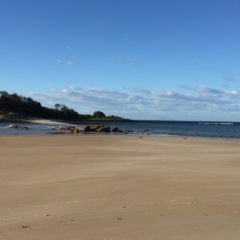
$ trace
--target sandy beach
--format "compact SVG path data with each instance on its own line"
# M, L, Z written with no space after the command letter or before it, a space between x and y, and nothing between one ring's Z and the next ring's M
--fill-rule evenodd
M113 240L138 239L142 240L153 239L204 240L208 239L219 240L227 239L236 240L240 238L240 141L197 138L165 137L146 137L118 135L52 135L26 136L0 136L0 239L7 240L72 240L78 239Z
M33 118L31 119L30 119L26 122L32 123L47 124L52 124L50 125L59 124L66 124L66 122L60 120L56 120L44 119Z

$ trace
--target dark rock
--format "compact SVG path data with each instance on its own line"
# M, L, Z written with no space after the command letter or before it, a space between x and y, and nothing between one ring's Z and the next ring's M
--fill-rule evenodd
M87 132L91 131L90 126L88 125L84 125L82 126L77 126L76 129L78 129L79 132Z
M73 131L75 128L75 126L68 125L70 126L64 126L60 128L60 130L64 130Z
M30 129L29 128L24 126L17 125L13 124L15 125L10 125L9 128L12 129L26 130Z
M90 130L92 131L96 131L101 128L106 126L102 125L104 124L93 124L95 125L90 125Z
M112 132L119 132L119 129L116 127L112 129Z
M99 132L110 132L110 127L104 127L106 126L102 127L96 130Z
M93 131L98 132L110 132L110 127L107 127L102 124L92 124L94 125L89 125L73 126L64 126L59 129L62 130L67 130L72 132L70 133L77 134L80 132L89 132ZM115 127L115 132L117 129L117 131L120 129L116 128Z

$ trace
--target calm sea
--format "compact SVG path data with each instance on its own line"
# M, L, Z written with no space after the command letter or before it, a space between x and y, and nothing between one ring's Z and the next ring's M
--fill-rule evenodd
M132 134L145 134L165 136L189 136L200 137L223 138L240 139L240 122L204 122L190 121L192 122L184 121L136 121L132 122L106 122L103 124L112 128L117 127L124 131L128 131ZM0 135L31 134L41 134L58 133L62 133L59 129L61 125L56 124L52 125L46 124L42 124L20 123L19 125L25 126L29 127L29 130L17 130L8 128L11 123L0 123Z

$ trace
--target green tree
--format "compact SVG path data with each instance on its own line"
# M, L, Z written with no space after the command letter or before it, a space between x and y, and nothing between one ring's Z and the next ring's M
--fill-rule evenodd
M93 113L93 117L96 118L105 118L106 117L104 113L100 111L96 111Z
M60 111L60 109L61 105L57 103L56 105L55 103L55 109L56 111Z
M9 96L8 92L4 91L0 91L0 96L2 96L9 97Z

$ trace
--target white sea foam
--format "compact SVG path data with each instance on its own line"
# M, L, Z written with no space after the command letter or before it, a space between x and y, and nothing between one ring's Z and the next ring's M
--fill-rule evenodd
M9 128L13 126L13 124L10 125L6 126L1 127L3 126L0 127L0 128L4 129Z

